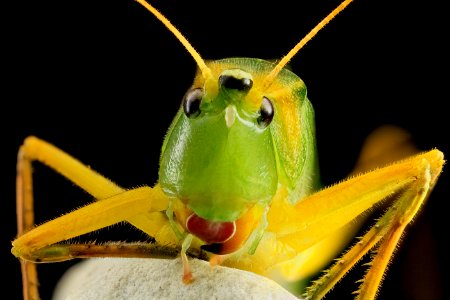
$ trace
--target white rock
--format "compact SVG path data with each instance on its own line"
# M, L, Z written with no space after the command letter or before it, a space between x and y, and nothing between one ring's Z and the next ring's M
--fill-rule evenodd
M287 299L298 299L274 281L250 272L219 266L211 267L208 262L197 260L189 260L195 280L189 285L183 284L181 279L182 273L181 259L141 259L119 258L103 258L101 259L88 259L72 267L61 279L54 294L54 300L87 300L152 299Z

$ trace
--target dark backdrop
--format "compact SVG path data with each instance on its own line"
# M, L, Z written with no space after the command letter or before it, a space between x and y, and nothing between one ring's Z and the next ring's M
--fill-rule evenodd
M15 160L18 147L26 136L35 135L54 143L125 187L154 183L157 179L158 157L164 135L186 89L190 86L196 67L192 58L166 29L139 5L131 0L35 1L11 1L2 11L2 113L1 124L2 225L0 246L4 289L19 299L21 294L19 262L10 254L10 242L15 236ZM424 150L436 147L449 154L447 100L448 46L444 43L448 35L443 6L439 1L379 1L357 0L304 48L291 62L292 69L306 82L310 99L315 107L321 169L325 183L330 184L344 177L352 169L365 136L381 124L396 124L410 131L417 145ZM204 57L210 59L237 56L272 59L281 57L303 36L337 5L340 1L276 1L266 4L256 1L172 1L152 1L186 36ZM448 198L449 175L446 169L429 201L405 237L387 275L379 299L444 299L443 272L446 261L444 239L448 234L444 203ZM36 188L37 198L37 223L77 207L90 198L45 168L37 166ZM42 294L44 299L48 299L54 281L69 264L50 264L41 268ZM349 276L327 299L342 297L350 298L350 292L356 289L355 278ZM364 269L358 266L353 275L360 276Z

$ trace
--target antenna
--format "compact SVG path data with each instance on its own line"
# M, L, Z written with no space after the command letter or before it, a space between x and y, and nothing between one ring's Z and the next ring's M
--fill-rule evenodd
M264 81L263 88L266 89L271 85L276 77L286 64L292 59L305 44L309 41L326 25L336 16L348 6L353 0L345 0L319 23L304 37L289 51L287 55L283 57L280 61L272 70L267 76Z
M212 79L212 74L210 69L200 55L194 48L177 28L163 15L155 8L144 0L135 0L143 6L154 15L157 19L163 23L168 30L172 32L175 36L192 56L196 62L202 73L204 79L208 82L208 79Z

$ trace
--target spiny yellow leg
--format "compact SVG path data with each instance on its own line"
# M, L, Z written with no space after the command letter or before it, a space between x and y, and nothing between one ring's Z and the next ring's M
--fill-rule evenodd
M177 243L176 237L172 233L164 215L159 211L164 209L167 205L167 200L158 186L152 189L148 187L134 191L127 192L122 188L102 176L72 157L52 145L33 137L28 137L19 150L17 168L17 203L18 239L13 242L13 251L18 256L29 255L38 248L57 242L68 237L64 235L59 236L60 240L53 239L45 230L53 230L55 226L60 226L62 222L70 226L71 217L64 216L53 221L52 225L45 225L44 230L40 227L32 230L34 226L33 205L32 170L32 161L37 160L55 170L85 190L97 199L108 199L108 204L92 205L82 209L85 217L91 214L97 215L100 211L108 209L117 213L116 217L111 217L105 224L118 220L123 217L132 224L155 238L160 244L172 245ZM35 265L21 259L24 299L38 299L38 283ZM119 217L121 206L129 202L133 208ZM85 221L84 225L77 223L80 228L79 234L91 228L90 221ZM142 193L137 199L129 199L137 195L134 193ZM37 241L36 236L44 237L43 241ZM149 207L150 202L158 207ZM64 218L66 221L56 221ZM113 204L118 206L114 210ZM120 194L117 199L113 197Z
M45 223L22 235L12 242L13 246L12 252L19 257L35 261L38 257L34 258L34 251L53 244L62 241L118 223L143 212L148 211L159 211L165 209L165 203L153 202L155 191L149 187L142 187L127 191L101 201L90 204L78 209L63 216Z
M391 197L392 204L372 228L329 270L308 289L307 297L313 299L321 299L351 267L357 263L359 259L371 249L378 246L378 250L358 292L360 299L374 299L385 269L406 226L413 218L426 199L440 174L444 163L443 154L437 150L433 150L426 153L420 154L399 162L352 178L316 193L300 201L293 207L286 209L287 204L278 199L273 203L269 215L269 224L268 231L276 235L276 240L285 246L298 252L302 252L341 228L366 211L381 201ZM274 247L262 244L261 250Z

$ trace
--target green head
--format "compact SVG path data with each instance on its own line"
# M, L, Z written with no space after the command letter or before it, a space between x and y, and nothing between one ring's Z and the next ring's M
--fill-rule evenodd
M205 80L199 71L192 86L186 93L181 106L169 130L163 145L160 163L159 182L164 191L170 196L179 199L197 215L205 219L215 221L234 221L256 203L266 206L275 194L280 180L279 176L286 178L286 171L280 172L279 152L281 140L281 131L288 135L287 126L292 134L299 134L297 113L301 107L293 99L306 99L306 90L302 81L294 74L287 70L283 70L269 88L264 88L265 76L274 67L273 63L258 59L240 58L232 58L209 62L208 67L211 72L212 80ZM300 152L292 148L301 148L297 139L282 144L289 145L293 154ZM282 158L281 164L285 165Z

